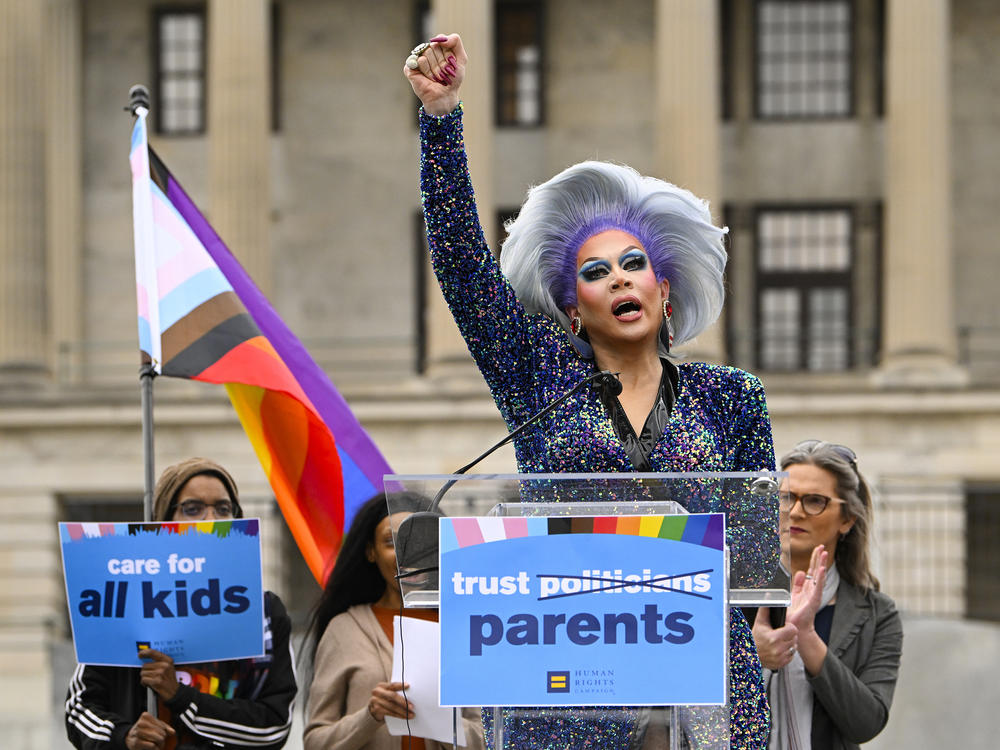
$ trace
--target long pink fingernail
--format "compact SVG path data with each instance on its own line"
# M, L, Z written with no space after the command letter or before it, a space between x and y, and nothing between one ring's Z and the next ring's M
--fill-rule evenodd
M440 35L431 39L430 42L438 42L438 43L442 42L447 41L447 36Z
M457 67L450 63L449 64L445 66L445 70L447 70L453 77L457 71Z
M453 65L457 64L457 59L453 56L449 56L447 59L449 63L453 64Z

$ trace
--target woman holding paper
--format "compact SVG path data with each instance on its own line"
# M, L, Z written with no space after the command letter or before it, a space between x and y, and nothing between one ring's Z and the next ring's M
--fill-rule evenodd
M334 567L314 611L305 641L311 645L312 684L309 690L304 744L305 750L430 750L452 747L430 739L391 737L384 718L414 719L416 707L404 697L407 685L391 680L393 649L393 618L399 615L436 620L437 610L403 610L392 533L410 513L400 512L389 515L385 495L379 493L359 509L343 542ZM474 750L482 747L482 727L477 710L463 709L463 721L467 745ZM411 511L426 510L428 503L421 497L401 495L393 498L398 507L410 507ZM406 642L407 648L420 649L420 642Z
M460 91L468 58L459 35L451 34L416 46L402 68L420 102L421 191L432 263L446 300L510 430L518 427L556 398L602 370L618 374L620 383L599 389L582 389L539 424L514 440L519 470L528 473L752 471L774 469L773 448L763 389L756 377L737 369L700 363L674 364L668 357L671 346L695 338L718 318L724 297L725 231L713 225L707 205L688 191L623 166L601 162L580 162L531 190L516 219L509 225L498 263L488 246L479 223L464 147ZM631 748L644 739L645 714L633 709L617 709L593 720L543 711L505 719L509 746L524 748L571 747ZM767 705L757 656L746 620L734 609L731 622L730 657L731 735L733 748L761 747L767 735ZM775 515L762 507L752 509L753 523L727 529L729 547L748 569L769 570L777 565L778 546Z

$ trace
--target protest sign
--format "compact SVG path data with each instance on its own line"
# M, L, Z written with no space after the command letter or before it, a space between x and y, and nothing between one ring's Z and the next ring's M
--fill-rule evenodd
M141 648L154 648L171 656L177 664L262 656L264 649L259 519L183 523L59 523L66 592L77 659L80 663L119 666L141 666L137 653Z
M521 518L444 518L440 519L441 643L440 703L446 706L483 705L557 706L596 705L724 705L728 651L726 627L726 579L724 545L724 513L669 516Z

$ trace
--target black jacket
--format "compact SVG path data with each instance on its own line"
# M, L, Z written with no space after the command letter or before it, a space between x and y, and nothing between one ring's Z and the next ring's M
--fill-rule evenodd
M261 658L224 661L198 665L180 665L178 671L189 669L218 678L217 695L201 692L195 687L181 683L174 698L163 703L170 711L178 739L178 749L213 748L281 748L286 742L292 724L292 704L297 691L290 640L291 622L280 599L270 591L265 594L265 656ZM146 708L146 690L140 682L138 669L132 668L77 665L67 693L65 720L69 741L79 750L124 750L126 734Z
M813 690L812 750L856 750L860 744L869 741L883 729L888 719L900 663L903 635L900 617L891 598L877 591L855 587L842 580L838 589L827 655L818 675L808 678Z

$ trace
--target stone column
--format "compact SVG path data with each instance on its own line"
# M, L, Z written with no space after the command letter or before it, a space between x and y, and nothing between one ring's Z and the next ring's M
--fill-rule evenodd
M494 172L494 97L493 4L489 2L469 2L465 0L432 0L433 33L459 33L470 59L462 89L465 141L481 224L489 242L496 241L496 211L493 198ZM432 376L444 376L466 370L471 359L438 288L435 277L431 272L427 316L427 353L428 373Z
M721 222L719 80L718 44L719 28L717 3L700 0L657 0L655 26L655 144L657 176L686 188L710 202L716 223ZM722 319L684 348L691 358L718 362L725 359Z
M81 10L78 0L47 0L46 36L50 40L45 58L46 129L45 134L46 167L45 172L48 308L50 357L57 379L72 382L80 377L80 343L82 336L82 165L81 93L82 89Z
M269 292L271 284L270 223L271 203L270 183L271 63L270 2L266 0L210 0L208 7L207 97L209 152L210 220L219 234L265 294Z
M37 750L59 746L57 738L51 736L52 695L65 689L65 685L53 686L51 654L55 628L61 624L66 600L62 583L57 530L58 506L53 494L39 490L6 487L0 490L0 547L5 551L0 560L0 672L0 725L3 729L5 746Z
M883 348L881 367L875 378L884 385L960 385L966 378L958 366L953 304L953 258L951 250L951 212L949 118L949 0L889 0L887 9L888 33L886 92L886 137L887 141Z
M42 43L45 7L44 3L19 0L0 0L0 375L30 375L45 370L47 353L45 294L44 134L43 109L44 88Z

